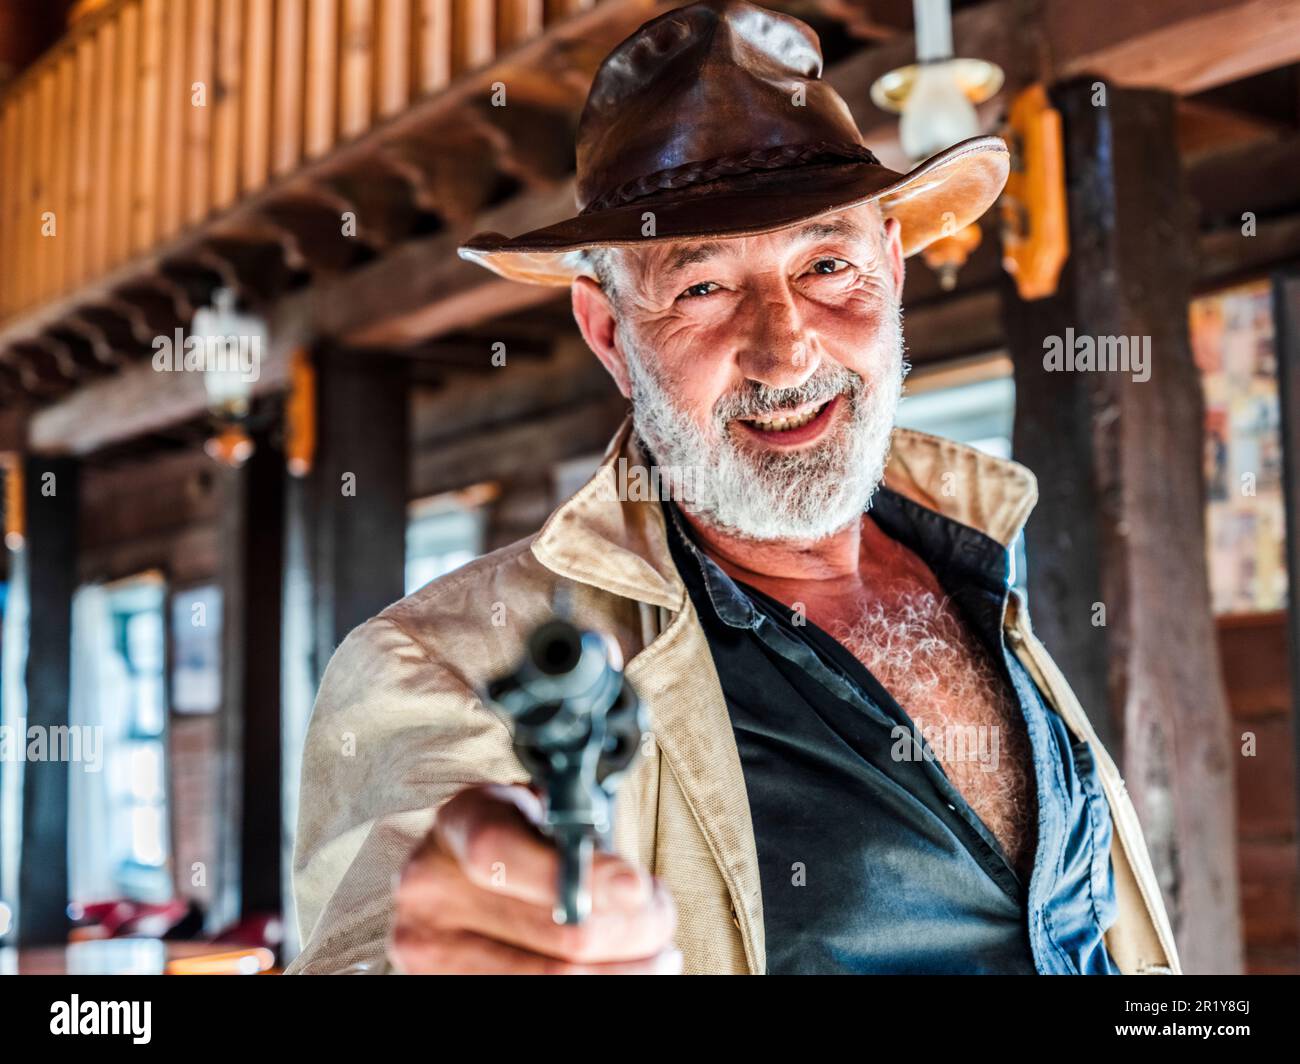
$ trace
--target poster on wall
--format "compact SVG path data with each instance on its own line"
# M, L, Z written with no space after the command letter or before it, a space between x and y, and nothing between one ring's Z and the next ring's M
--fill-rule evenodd
M217 712L221 702L221 592L219 587L211 585L177 591L172 601L172 680L171 707L173 712L180 714L203 714Z
M1285 609L1287 589L1282 461L1276 352L1270 286L1265 280L1194 299L1190 311L1191 344L1202 378L1205 406L1205 456L1207 499L1207 557L1214 612L1221 615Z

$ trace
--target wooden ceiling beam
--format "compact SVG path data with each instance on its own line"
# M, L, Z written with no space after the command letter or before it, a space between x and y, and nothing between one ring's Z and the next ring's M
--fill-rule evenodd
M433 449L491 426L526 421L546 413L570 408L594 398L612 398L618 394L614 383L574 330L554 336L551 358L515 364L509 373L492 377L482 374L457 376L454 390L414 389L412 436L416 449Z
M1044 31L1058 78L1095 74L1121 85L1164 89L1178 95L1193 94L1300 60L1300 5L1282 0L1161 0L1155 3L1107 5L1105 17L1098 17L1095 7L1067 0L1049 0L1044 6Z
M126 365L120 372L88 382L33 413L28 424L28 447L35 453L88 455L120 443L167 430L206 415L209 403L202 373L185 372L157 373L148 358ZM251 387L254 398L283 392L288 387L291 346L284 340L301 334L300 326L288 321L278 328L272 324L270 344L259 365L260 375Z
M35 397L42 399L64 395L76 385L75 368L65 361L61 361L48 344L39 340L30 340L14 346L7 354L7 362L17 369L24 388Z
M347 269L364 253L364 245L353 237L345 235L343 213L349 206L338 197L315 189L292 195L283 195L266 204L256 216L222 228L221 232L236 237L277 241L281 244L286 264L292 270L303 270L316 275L331 275Z
M1171 0L1113 5L1099 18L1094 6L1071 0L992 0L953 13L953 37L956 54L995 61L1007 75L1003 90L979 110L987 129L1017 91L1038 80L1053 84L1083 74L1122 85L1161 88L1178 95L1188 95L1300 60L1300 5L1280 0ZM910 165L898 144L898 116L879 110L869 99L870 87L879 76L915 61L915 37L908 33L856 54L827 70L826 79L847 101L867 142L888 165L905 168Z
M1177 101L1177 126L1180 155L1185 162L1192 163L1203 157L1245 145L1256 146L1263 141L1274 140L1286 135L1289 128L1279 121L1250 114L1239 109L1197 98L1188 98Z
M400 349L385 349L375 355L397 357L418 364L422 371L460 371L472 373L493 373L517 360L535 361L547 359L550 355L550 344L503 334L500 338L475 337L462 334L455 336L449 336ZM353 349L354 353L365 357L366 349ZM498 353L505 361L497 359Z
M47 330L46 339L65 353L75 367L75 377L79 380L110 372L114 369L115 364L103 361L99 356L98 347L86 333L70 324L65 324Z
M65 319L62 327L79 332L89 345L96 360L108 369L117 368L126 362L125 357L115 349L107 331L102 324L96 321L93 313L88 314L84 312ZM89 312L94 308L86 308Z
M255 306L264 307L276 298L287 286L290 274L280 242L276 241L213 235L204 240L193 254L193 262L210 269L220 277L224 286L233 290L243 299Z
M1251 211L1258 217L1300 210L1300 133L1293 132L1290 136L1275 141L1248 145L1198 160L1187 168L1188 188L1198 205L1202 225L1242 224L1242 212Z
M147 274L148 278L169 288L184 321L188 323L199 308L209 304L213 291L222 284L222 277L210 267L202 264L177 258L160 262L157 269Z
M480 130L493 149L497 168L528 187L546 187L555 185L573 172L576 114L533 104L525 99L511 101L508 106L498 107L479 101L474 109L474 128Z
M67 320L79 323L83 330L89 328L94 330L111 353L107 360L101 353L100 359L108 365L119 365L132 358L138 357L149 349L152 337L145 329L134 323L121 307L110 298L103 303L83 306Z
M1197 292L1209 291L1227 284L1258 277L1281 266L1300 264L1300 213L1257 221L1255 236L1244 237L1239 225L1232 225L1202 233L1199 241L1198 260L1200 272L1197 284Z
M340 218L339 227L379 253L409 236L418 212L415 202L415 193L409 181L394 169L383 164L381 155L377 155L377 161L366 170L336 175L324 185L346 203L347 225Z
M86 369L78 361L70 345L66 343L52 332L47 332L30 345L32 354L38 353L44 358L48 358L60 377L75 385L86 377Z
M27 447L27 425L31 410L30 400L23 387L19 371L11 364L0 359L0 452L24 452Z
M136 326L136 335L147 341L162 333L169 333L185 321L175 298L175 290L146 280L117 290L115 298L110 305L125 312Z
M576 455L602 449L625 416L626 406L616 396L592 400L530 419L498 426L490 433L468 434L445 442L433 449L419 448L414 450L411 466L411 494L415 497L437 494L463 487L467 484L502 479L518 473L519 455L526 454L533 469L544 470L558 462Z
M857 39L876 42L889 40L903 34L910 33L913 26L912 4L906 0L815 0L816 7L827 16L841 22L849 35Z
M426 131L424 135L407 137L385 146L381 154L382 161L405 178L413 190L414 202L420 209L435 213L451 224L468 222L489 203L499 184L498 155L486 131L479 124L457 123Z
M458 257L456 247L474 230L518 232L561 220L573 211L573 185L567 181L551 190L522 195L481 216L476 223L403 244L383 257L333 281L313 287L306 295L312 306L307 316L319 337L361 347L403 347L457 329L557 298L555 288L510 282Z
M1000 318L1000 294L996 286L954 294L949 298L922 305L904 312L904 335L908 360L915 366L993 351L1002 346L1005 338Z

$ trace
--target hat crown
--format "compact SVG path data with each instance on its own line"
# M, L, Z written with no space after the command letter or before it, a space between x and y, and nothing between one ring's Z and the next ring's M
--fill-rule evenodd
M815 31L798 19L739 0L701 0L648 21L612 51L596 74L577 128L577 205L582 210L618 188L665 171L753 153L817 143L862 144L861 135L844 100L821 78L823 59Z

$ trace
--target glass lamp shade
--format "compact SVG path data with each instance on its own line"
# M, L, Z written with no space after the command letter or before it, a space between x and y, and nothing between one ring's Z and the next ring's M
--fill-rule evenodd
M979 125L976 111L949 62L921 63L914 85L904 104L900 126L901 146L911 160L921 160L954 144L979 134Z

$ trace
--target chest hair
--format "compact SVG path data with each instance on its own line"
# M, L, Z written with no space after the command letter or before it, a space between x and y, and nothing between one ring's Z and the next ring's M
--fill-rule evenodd
M869 670L911 718L949 778L1004 849L1009 860L1026 882L1032 868L1036 842L1037 800L1030 744L1019 705L989 656L945 595L928 590L899 592L870 602L850 622L836 622L831 631Z

